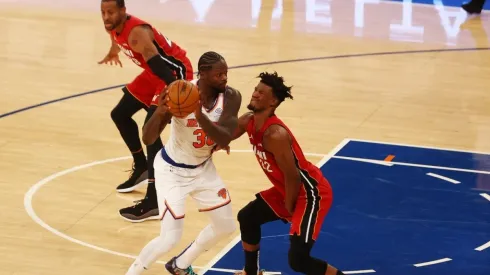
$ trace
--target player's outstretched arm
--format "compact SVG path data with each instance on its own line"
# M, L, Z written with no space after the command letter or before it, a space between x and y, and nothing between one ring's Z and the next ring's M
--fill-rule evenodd
M232 141L241 137L246 131L247 126L249 122L253 115L253 112L247 112L238 118L238 126L235 130L232 139ZM214 150L214 151L225 150L228 154L230 153L230 149L229 145L224 147L217 145Z
M224 148L230 143L233 137L233 134L238 124L238 112L240 108L241 102L241 95L239 91L234 89L230 87L227 87L227 90L224 95L224 102L223 111L217 124L216 124L209 120L209 118L201 113L201 106L198 107L195 112L197 121L204 131L219 147Z
M130 47L135 51L143 55L143 57L154 74L164 81L168 85L176 79L167 63L159 53L153 41L154 41L153 33L150 27L146 26L137 26L131 30L128 39Z
M168 100L167 91L165 90L160 96L159 102L157 108L150 118L145 124L143 128L143 133L142 140L145 145L150 145L154 143L163 131L172 118L172 113L168 110L170 109L167 105Z
M246 131L247 126L249 122L253 115L253 112L248 112L244 114L238 119L238 126L234 132L232 140L234 140L240 138Z
M293 213L301 184L301 178L297 167L295 161L292 149L290 136L286 129L278 125L273 125L268 128L264 134L263 143L264 149L272 153L278 165L284 176L286 193L285 204L287 210L291 213Z
M98 64L108 64L113 65L113 63L122 67L122 64L120 60L118 55L120 51L120 49L116 42L110 33L109 32L109 36L111 41L111 47L109 51L103 60L99 61Z

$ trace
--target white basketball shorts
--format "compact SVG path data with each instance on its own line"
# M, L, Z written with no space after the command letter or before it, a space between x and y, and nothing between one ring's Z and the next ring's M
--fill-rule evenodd
M165 161L162 156L162 150L155 157L154 163L155 175L155 184L157 195L160 217L163 218L167 211L176 219L184 218L185 214L185 200L189 194L198 204L199 212L211 211L229 204L231 201L230 195L218 173L211 158L202 165L196 168L184 168L172 165Z

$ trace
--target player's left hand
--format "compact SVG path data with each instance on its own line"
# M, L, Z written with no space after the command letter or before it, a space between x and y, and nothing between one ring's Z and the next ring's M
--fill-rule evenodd
M197 104L196 109L195 108L194 112L196 119L199 119L202 114L202 102L200 99Z
M214 152L221 150L225 150L229 156L230 153L230 147L228 144L226 147L222 148L221 146L217 145L213 148L213 152Z

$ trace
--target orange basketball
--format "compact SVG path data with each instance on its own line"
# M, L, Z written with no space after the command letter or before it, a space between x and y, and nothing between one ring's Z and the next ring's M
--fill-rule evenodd
M167 104L170 108L170 112L176 117L183 118L194 112L197 108L200 97L198 87L192 83L188 81L184 80L176 80L168 86L168 100Z

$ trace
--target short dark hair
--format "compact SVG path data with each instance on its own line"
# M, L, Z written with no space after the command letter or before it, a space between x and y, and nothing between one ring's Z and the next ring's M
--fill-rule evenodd
M117 7L122 8L126 7L125 6L125 0L102 0L102 2L108 2L115 1L117 6Z
M291 90L292 86L287 87L284 83L284 81L283 77L278 76L277 72L271 73L265 72L263 72L259 74L258 78L261 78L260 82L261 82L268 86L272 88L273 93L275 97L279 100L279 104L285 100L287 98L293 99L293 96L291 94Z
M198 73L212 69L212 65L220 61L225 61L224 57L217 53L213 51L208 51L203 54L200 58L198 62Z

